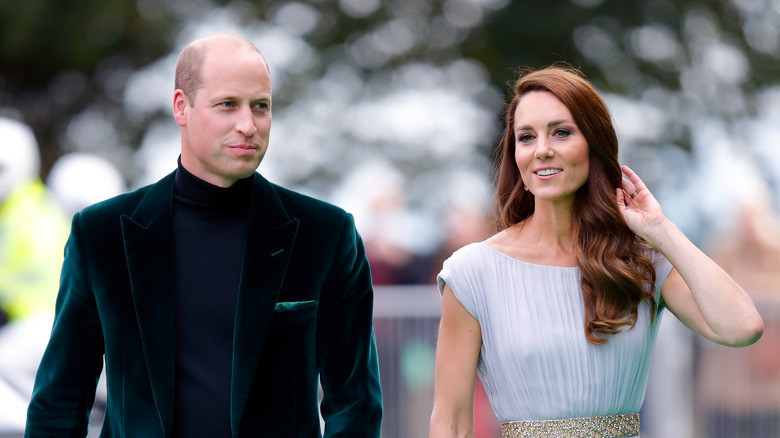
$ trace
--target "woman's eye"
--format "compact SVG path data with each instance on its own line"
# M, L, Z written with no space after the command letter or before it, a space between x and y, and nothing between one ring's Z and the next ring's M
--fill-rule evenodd
M564 129L559 129L554 132L554 136L559 138L563 138L567 137L572 133L568 130Z
M517 137L518 142L520 142L525 143L530 141L533 140L533 136L529 134L522 134Z

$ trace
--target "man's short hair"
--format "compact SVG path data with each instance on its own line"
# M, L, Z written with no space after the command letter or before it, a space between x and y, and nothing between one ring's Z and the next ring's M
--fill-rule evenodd
M194 103L194 98L195 94L202 85L202 68L207 52L208 46L219 44L233 43L236 47L245 46L250 47L256 51L261 57L269 70L270 76L270 70L266 61L262 54L253 43L237 35L229 34L219 34L213 36L199 39L192 42L185 47L179 56L176 67L175 74L175 89L181 89L184 94Z

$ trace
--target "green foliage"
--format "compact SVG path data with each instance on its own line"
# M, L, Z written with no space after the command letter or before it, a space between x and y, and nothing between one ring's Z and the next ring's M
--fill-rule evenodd
M325 74L331 64L348 64L358 68L367 82L393 74L397 67L418 61L442 66L464 57L478 60L490 74L490 82L502 93L506 93L520 66L536 68L564 60L580 68L601 90L641 100L649 89L682 94L680 107L711 111L718 117L729 118L753 112L752 93L775 83L780 75L780 58L771 45L771 27L779 22L780 11L769 2L735 2L727 0L473 0L387 1L311 0L297 3L278 0L259 1L109 0L0 0L0 112L20 115L36 132L42 151L44 173L65 146L60 141L72 118L91 107L111 113L130 148L137 148L147 120L121 124L123 81L132 73L173 51L177 32L188 23L211 14L213 6L232 8L248 25L261 27L271 21L280 22L283 8L297 7L292 23L307 11L316 20L312 28L300 30L300 37L318 53L318 65L291 79L293 85L274 102L283 106L300 97L295 92ZM711 75L718 76L707 63L707 50L716 43L727 45L746 61L747 76L723 87ZM394 44L393 38L380 41L395 26L405 27L417 40L407 48L382 53L381 44ZM716 102L720 91L744 97L745 105L729 108ZM680 128L672 142L688 150L686 129ZM685 90L684 78L697 77L694 90ZM718 93L705 89L709 83Z

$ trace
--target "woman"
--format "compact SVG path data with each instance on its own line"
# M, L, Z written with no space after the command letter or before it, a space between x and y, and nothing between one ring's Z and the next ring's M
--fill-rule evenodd
M502 426L503 437L634 437L639 435L639 411L645 391L649 362L662 311L666 307L695 333L720 344L740 347L754 342L762 335L763 322L748 296L727 274L698 249L668 219L641 179L630 168L618 164L617 138L606 105L580 73L568 68L553 67L526 74L515 83L515 95L506 112L506 129L500 145L496 216L498 233L484 241L462 247L445 262L438 279L444 303L436 359L436 381L430 437L473 436L473 400L475 377L478 373Z

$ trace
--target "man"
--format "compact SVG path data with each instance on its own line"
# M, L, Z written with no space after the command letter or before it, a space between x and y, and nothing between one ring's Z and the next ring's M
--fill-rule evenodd
M373 294L367 260L351 217L340 209L271 184L255 172L268 146L271 117L271 79L263 57L251 43L232 35L219 35L192 42L179 57L173 101L174 118L181 129L181 155L178 170L155 184L84 209L74 217L66 253L52 336L40 367L28 413L26 437L84 436L97 380L105 356L108 397L102 437L319 437L318 376L322 387L321 413L327 437L380 437L381 399L375 344L371 326Z

